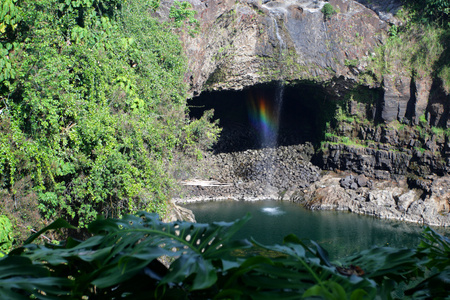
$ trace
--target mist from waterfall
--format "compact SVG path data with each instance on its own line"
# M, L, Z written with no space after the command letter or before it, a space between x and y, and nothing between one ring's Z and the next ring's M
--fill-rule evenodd
M271 184L271 182L276 170L276 150L278 146L280 117L283 104L284 90L284 84L282 80L282 75L283 67L281 63L286 46L279 32L279 26L276 18L272 16L274 24L274 35L278 41L278 44L280 51L278 59L279 61L279 69L280 79L277 83L275 94L268 95L263 93L251 96L249 103L250 120L252 124L260 134L260 142L261 146L264 150L265 162L263 166L260 166L259 171L263 173L267 182L266 189L269 195L274 189Z

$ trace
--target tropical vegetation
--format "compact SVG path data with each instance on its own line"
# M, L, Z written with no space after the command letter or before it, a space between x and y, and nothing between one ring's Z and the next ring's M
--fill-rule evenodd
M183 30L184 19L190 29L194 19L194 11L189 3L175 1L171 9L172 21L163 23L151 16L160 5L159 0L3 0L0 9L0 196L0 211L13 222L16 230L25 232L46 220L63 217L75 226L84 227L99 214L109 217L117 217L126 213L142 210L157 212L163 216L167 209L167 201L174 189L174 176L170 167L180 155L195 157L214 142L219 131L216 125L208 121L213 114L208 113L201 120L191 121L187 118L187 86L184 81L186 62L181 43L174 30Z
M49 230L71 227L67 222L59 219L29 238L23 246L12 251L0 260L0 298L5 299L212 299L414 299L449 299L448 292L450 285L450 240L438 234L429 228L425 229L423 241L414 249L400 249L385 247L369 249L335 262L330 262L326 251L314 242L312 248L294 235L286 236L281 245L263 245L255 241L237 240L232 237L250 217L227 223L200 224L184 222L162 223L157 215L141 212L137 215L126 215L119 219L98 218L87 226L93 237L83 241L70 238L60 243L37 244L33 242L41 235ZM170 268L166 268L160 261L161 256L171 260Z
M450 91L450 65L449 44L450 28L449 24L450 2L447 0L409 0L404 2L403 8L396 12L395 16L399 21L397 25L391 25L388 33L389 37L384 42L372 55L369 67L369 73L378 80L382 80L383 74L402 74L406 76L410 76L414 79L420 79L426 77L431 77L439 80L446 91Z
M286 236L281 245L262 245L256 241L236 240L232 237L248 218L231 223L196 224L184 222L163 223L155 212L164 215L177 176L173 170L180 157L196 159L216 140L219 130L208 112L199 120L191 121L187 118L185 73L186 61L180 40L174 32L184 30L195 36L198 24L189 2L175 0L169 12L170 22L161 22L152 16L160 4L158 0L2 0L0 9L0 199L0 276L0 299L116 299L121 298L210 299L291 299L320 297L330 299L448 299L450 276L450 240L429 229L425 229L423 242L414 249L372 248L335 262L329 260L325 250L318 245L311 247L293 235ZM448 0L410 0L405 9L405 26L391 27L389 40L373 59L371 77L392 71L389 66L393 59L403 61L412 75L419 76L430 72L442 80L444 88L450 86L448 43L450 5ZM68 231L89 230L84 240L66 236ZM46 226L21 244L19 235ZM411 41L412 56L406 57L402 47L409 44L400 41ZM332 16L332 10L327 6L326 16Z

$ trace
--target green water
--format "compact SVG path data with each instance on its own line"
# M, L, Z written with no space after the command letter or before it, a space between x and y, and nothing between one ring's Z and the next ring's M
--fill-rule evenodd
M423 227L416 224L396 221L383 220L372 217L343 212L325 211L309 211L298 205L291 202L269 201L259 201L251 202L230 200L226 201L206 202L191 204L185 206L193 211L198 223L211 223L215 221L232 221L250 213L252 218L236 236L236 238L248 238L252 237L259 242L268 245L282 243L283 237L292 233L301 238L314 240L328 251L332 260L349 255L355 252L377 246L407 247L412 248L418 245Z

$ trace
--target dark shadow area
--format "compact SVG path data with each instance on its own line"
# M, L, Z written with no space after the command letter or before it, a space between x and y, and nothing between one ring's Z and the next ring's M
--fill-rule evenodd
M214 118L220 120L220 125L223 129L220 139L214 148L215 153L226 152L243 151L249 149L259 149L264 147L293 145L307 142L320 143L323 137L326 123L330 121L335 109L335 103L329 99L322 87L316 85L302 84L282 87L279 83L272 83L254 86L240 91L223 91L205 92L189 101L190 118L200 118L205 110L215 109ZM282 99L280 107L280 97Z
M446 94L444 90L442 81L439 79L435 79L432 84L431 89L429 100L426 111L428 115L428 121L431 126L439 127L443 128L447 128L447 125L449 117L450 106L449 102L449 98Z
M421 116L415 116L415 109L417 100L416 97L417 90L416 85L416 83L414 77L411 81L410 86L410 98L407 104L406 112L405 114L405 118L410 121L413 121L413 118L418 118Z
M377 97L375 101L375 105L373 107L373 115L372 117L375 124L383 123L382 112L385 104L384 103L384 91L381 89L380 88L379 97Z

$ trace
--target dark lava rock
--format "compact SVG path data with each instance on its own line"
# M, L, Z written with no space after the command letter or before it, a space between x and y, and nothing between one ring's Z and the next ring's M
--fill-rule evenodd
M340 186L346 189L350 189L355 190L360 187L368 187L370 183L370 182L364 175L352 176L354 175L350 175L340 180Z

